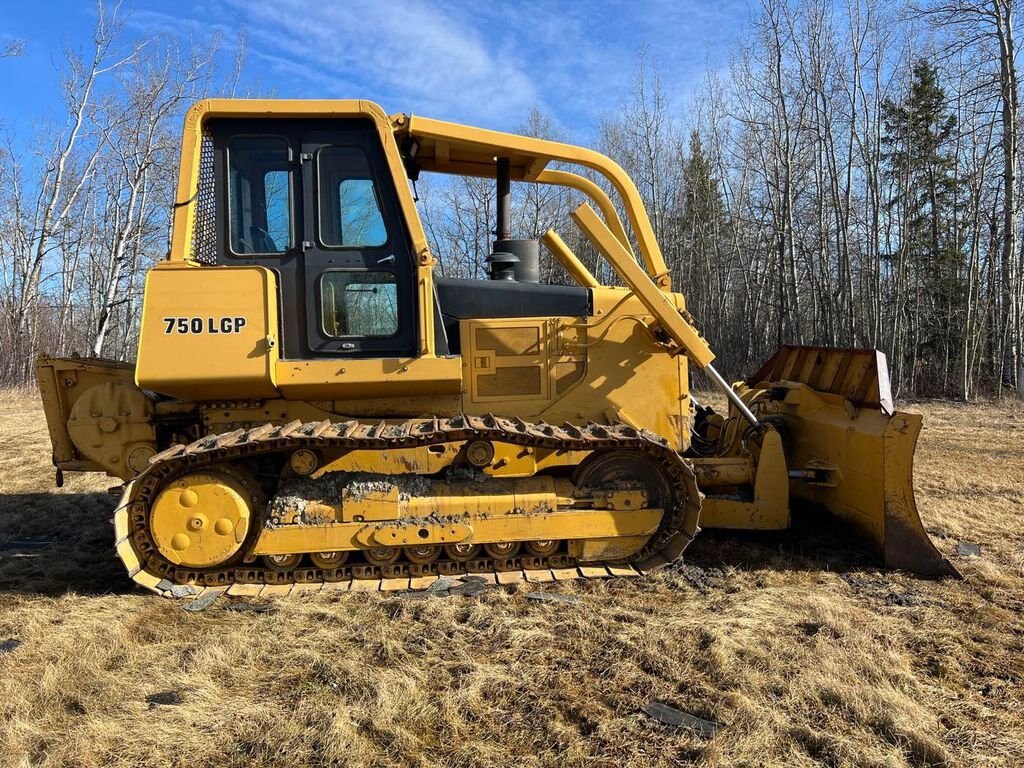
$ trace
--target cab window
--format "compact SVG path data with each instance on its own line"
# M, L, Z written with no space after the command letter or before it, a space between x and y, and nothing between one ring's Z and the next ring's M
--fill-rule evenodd
M330 146L322 149L318 152L320 240L325 247L362 249L386 246L388 238L375 186L367 157L361 149L354 147Z
M321 279L321 292L323 327L325 335L336 338L349 336L370 337L387 337L397 335L399 328L397 282L394 273L386 271L335 271L326 272Z
M291 199L291 175L289 169L289 147L284 139L275 137L234 137L228 145L228 181L230 249L235 255L279 255L292 248Z

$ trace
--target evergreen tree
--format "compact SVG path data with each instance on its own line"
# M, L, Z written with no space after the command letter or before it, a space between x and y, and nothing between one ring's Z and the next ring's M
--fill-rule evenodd
M686 293L688 306L702 321L704 329L711 341L720 346L726 346L723 294L723 275L726 268L722 259L727 243L727 218L718 180L713 174L712 164L705 151L698 133L693 131L690 137L688 154L682 160L680 184L673 219L674 244L672 268L677 286Z
M956 220L957 175L953 144L957 129L956 115L949 109L937 68L924 58L912 67L910 87L902 103L885 100L882 106L885 135L883 139L888 176L891 186L890 212L900 220L902 233L897 253L890 254L894 281L912 287L912 304L904 307L908 329L913 329L914 337L909 340L911 379L926 384L927 376L935 388L945 388L945 377L950 369L951 355L955 355L957 330L955 319L963 301L963 288L959 270L960 259Z
M686 292L691 306L698 311L709 329L718 325L723 318L718 316L718 309L721 302L720 274L723 268L721 255L726 245L727 233L727 219L718 181L713 174L711 162L705 152L699 135L695 130L691 134L688 154L683 161L679 203L677 207L678 225L677 262L674 266L682 289Z
M720 195L718 181L713 176L710 162L705 153L698 133L693 131L690 138L689 154L684 163L682 184L683 200L683 211L682 229L684 240L684 251L692 264L707 264L723 235L724 219L724 209Z

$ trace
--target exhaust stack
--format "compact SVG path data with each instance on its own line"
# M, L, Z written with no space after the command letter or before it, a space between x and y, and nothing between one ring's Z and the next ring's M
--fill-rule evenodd
M511 179L510 162L508 158L498 158L496 162L496 195L497 199L495 237L491 254L488 258L490 280L511 280L528 283L540 283L539 252L539 239L512 239L511 234Z

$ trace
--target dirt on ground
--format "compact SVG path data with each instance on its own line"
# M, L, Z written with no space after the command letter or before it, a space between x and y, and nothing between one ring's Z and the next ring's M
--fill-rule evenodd
M681 563L652 577L491 587L477 593L430 598L387 593L320 592L271 601L219 599L203 612L133 589L113 551L111 479L70 475L64 489L55 489L41 407L31 394L0 394L0 766L518 766L603 767L680 765L1017 766L1024 764L1024 409L1019 405L911 404L926 416L915 471L918 505L935 543L967 577L963 581L930 581L886 570L827 520L799 516L794 530L779 534L700 534ZM644 712L654 701L722 726L665 725ZM980 556L957 554L961 542L980 545ZM527 599L534 591L569 597L558 601Z

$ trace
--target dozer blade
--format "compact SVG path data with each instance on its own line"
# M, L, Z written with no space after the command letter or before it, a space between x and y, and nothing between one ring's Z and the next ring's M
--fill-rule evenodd
M959 576L959 572L937 550L925 530L916 505L912 481L914 452L922 423L921 415L894 411L885 356L876 350L783 346L747 383L751 388L766 391L759 414L778 426L784 442L792 498L820 505L860 531L877 546L888 567L907 570L930 577Z

